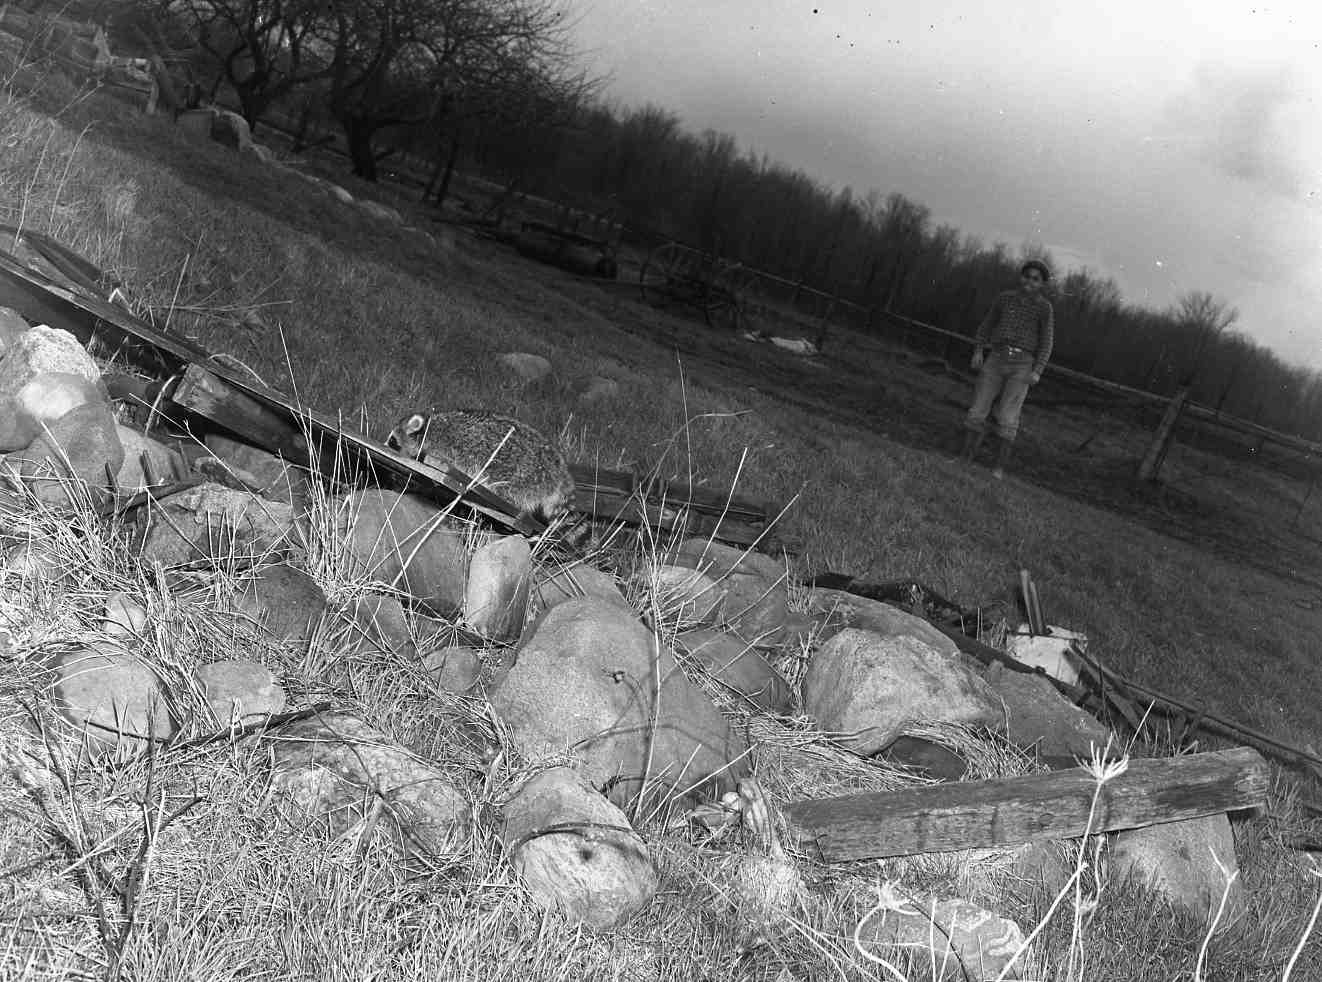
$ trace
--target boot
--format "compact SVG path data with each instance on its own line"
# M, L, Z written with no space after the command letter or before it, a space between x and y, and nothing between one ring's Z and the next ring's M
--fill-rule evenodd
M961 462L967 465L972 464L978 450L982 443L984 438L984 434L973 430L966 430L963 447L961 454Z
M992 472L992 476L997 480L1004 479L1005 468L1009 461L1013 444L1012 440L1001 438L998 445L996 458Z

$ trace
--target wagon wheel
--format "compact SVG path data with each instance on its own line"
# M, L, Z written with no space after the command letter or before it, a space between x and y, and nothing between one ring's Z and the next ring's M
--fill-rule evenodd
M689 264L681 245L671 242L658 247L649 254L640 270L639 279L641 293L644 301L655 306L666 306L676 300L676 291L685 280Z
M742 265L723 265L720 269L713 272L712 277L706 288L703 306L704 315L709 326L734 332L741 326L744 312L743 296L740 288L742 284Z

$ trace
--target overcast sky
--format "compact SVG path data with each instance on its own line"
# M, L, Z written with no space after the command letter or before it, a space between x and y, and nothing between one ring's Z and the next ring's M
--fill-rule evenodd
M835 187L901 192L929 207L935 220L1016 249L1030 238L1049 247L1061 267L1085 267L1116 279L1127 300L1163 307L1188 289L1210 290L1241 310L1240 329L1294 363L1322 368L1322 3L1293 0L1280 4L1114 0L1103 4L1053 0L877 2L850 0L571 0L579 43L593 69L611 75L607 95L628 106L651 102L677 113L694 132L709 127L733 133L743 148L767 153Z

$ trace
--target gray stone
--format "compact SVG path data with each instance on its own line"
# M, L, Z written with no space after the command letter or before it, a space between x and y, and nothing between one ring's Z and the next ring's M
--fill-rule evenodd
M929 646L962 662L966 660L960 652L955 642L925 620L890 604L838 590L814 587L809 596L809 605L817 613L830 616L830 620L847 626L870 631L884 637L908 636L921 641Z
M987 684L1004 705L1005 731L1010 740L1022 747L1035 750L1042 758L1090 758L1093 745L1100 751L1106 747L1111 734L1107 727L1090 714L1078 708L1062 696L1045 676L1007 670L995 663L986 674Z
M480 653L472 648L464 646L450 646L430 652L422 658L422 666L442 689L459 694L467 692L477 684L481 676L483 665Z
M512 352L500 355L497 360L502 366L523 380L529 382L540 380L550 374L553 366L549 360L541 356L529 353L519 352Z
M783 563L754 551L746 551L702 538L690 538L681 543L674 560L675 564L700 569L719 583L725 594L722 610L723 622L747 640L763 645L774 645L780 641L788 619L786 571Z
M47 426L46 431L24 450L11 455L8 459L17 463L22 477L39 500L58 506L78 503L83 500L83 491L76 485L83 481L95 505L105 497L109 482L108 474L117 473L123 462L124 452L117 433L113 414L106 403L92 402L78 406Z
M263 449L217 433L206 435L205 445L215 457L243 477L243 482L249 489L275 501L297 505L307 500L308 491L308 472Z
M790 686L752 646L733 635L713 628L698 628L680 634L677 639L679 646L716 678L763 709L777 713L790 707L792 698Z
M51 664L55 677L53 688L54 704L60 716L84 735L86 749L92 757L119 750L132 754L145 750L150 736L160 741L173 735L177 729L169 711L166 692L157 675L149 666L128 652L109 646L76 648L56 656Z
M69 373L46 372L33 376L14 393L0 398L0 453L8 453L27 448L52 423L85 403L106 403L106 393L99 383L92 382L82 376Z
M594 376L589 379L587 384L578 397L579 402L588 405L609 401L618 397L620 390L619 383L612 379L600 376Z
M747 768L746 745L702 691L687 680L668 648L621 605L593 597L563 602L543 614L520 648L515 665L490 695L491 705L511 732L521 752L534 761L565 752L577 759L580 771L596 788L608 787L611 800L625 804L648 783L646 795L730 790Z
M726 590L713 576L687 566L675 565L660 565L652 572L650 585L659 618L664 624L682 627L698 624L721 623L726 597Z
M100 372L94 361L71 333L39 324L19 335L0 363L0 398L13 395L36 376L46 373L66 373L79 376L93 383L99 382Z
M176 467L184 473L185 463L181 454L133 428L119 424L116 430L124 450L125 457L116 479L121 492L132 493L156 485L168 484L175 480ZM148 470L153 481L148 481ZM144 456L147 462L145 468L143 462Z
M343 713L329 713L285 726L268 739L273 747L272 788L311 824L325 827L334 836L383 828L403 854L437 858L452 858L467 853L472 827L472 813L469 799L438 766L407 750L356 717Z
M410 659L415 658L417 651L404 607L396 597L376 593L366 593L357 598L353 603L349 612L357 639L356 647L359 652L376 651L401 654Z
M101 632L108 636L122 638L142 638L145 633L148 621L147 611L139 604L131 599L122 591L116 591L108 595L100 628Z
M857 930L857 940L865 952L901 965L910 964L926 978L947 980L998 979L1013 962L1009 978L1035 978L1030 952L1020 953L1025 944L1025 934L1016 923L962 899L892 896L894 903L875 911ZM936 966L936 975L931 975L929 966Z
M226 110L213 110L210 134L211 139L237 151L245 151L252 146L251 130L246 120L239 114Z
M292 507L247 493L207 482L162 498L151 508L138 509L133 545L142 557L165 566L233 557L262 560L282 558L298 541Z
M1209 817L1156 825L1119 832L1115 836L1109 853L1108 876L1112 882L1119 883L1132 876L1176 907L1209 924L1226 888L1227 878L1238 870L1233 833L1226 814L1217 814ZM1230 890L1222 926L1243 913L1247 899L1242 879L1236 878Z
M585 596L591 596L629 606L615 578L609 574L584 563L574 565L548 570L539 568L535 575L535 592L542 609L547 609L567 600Z
M381 203L364 199L358 202L359 208L369 215L376 219L398 225L403 223L403 218L397 210Z
M497 538L479 547L471 557L465 590L464 619L470 628L487 638L503 641L517 640L524 624L531 582L531 549L526 539L518 534Z
M314 579L305 572L286 564L274 564L262 568L257 574L245 580L235 599L237 609L279 642L302 644L311 638L327 610L325 593Z
M887 638L871 632L850 627L829 640L811 659L802 684L805 708L823 730L841 734L840 742L861 754L872 754L886 748L912 724L925 719L995 727L1001 720L1000 703L985 682L959 661L906 634Z
M194 674L217 722L224 726L233 722L245 724L282 711L286 704L286 694L269 669L259 663L237 659L210 663L199 667Z
M343 541L355 573L404 592L440 617L454 617L463 607L469 557L464 546L464 533L444 520L439 509L420 498L377 489L369 489L348 494L334 503L340 516Z
M539 906L561 911L570 921L595 931L618 927L652 901L660 880L645 844L633 830L623 812L582 780L572 769L561 767L544 770L517 789L503 808L502 841L512 865ZM559 826L566 830L548 834L540 831Z

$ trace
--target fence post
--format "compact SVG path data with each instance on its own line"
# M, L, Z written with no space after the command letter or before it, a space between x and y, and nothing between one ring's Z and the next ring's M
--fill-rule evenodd
M1191 388L1187 386L1180 388L1170 402L1139 467L1138 476L1139 481L1155 481L1166 458L1177 424L1187 402Z

